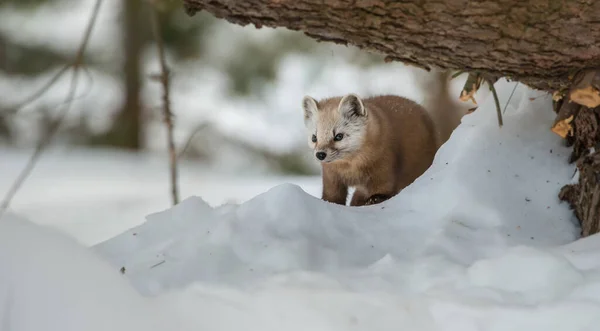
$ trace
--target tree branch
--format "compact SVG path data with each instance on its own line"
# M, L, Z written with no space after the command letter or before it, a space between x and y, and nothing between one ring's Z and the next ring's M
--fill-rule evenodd
M52 78L37 91L30 96L24 100L13 106L9 106L4 112L10 115L14 115L20 111L24 107L38 99L46 93L63 75L71 66L71 64L66 64L68 65L63 66L60 70L53 75Z
M170 106L170 96L169 92L170 88L170 74L166 62L164 51L164 47L160 33L160 18L155 2L151 4L151 18L153 34L157 47L161 70L161 73L159 78L163 88L163 108L164 120L167 131L167 135L169 155L170 175L172 205L179 203L178 183L177 154L174 141L173 132L172 112Z
M52 140L70 109L77 89L77 85L80 69L82 68L85 50L88 44L90 36L96 21L102 1L103 0L96 0L92 13L84 34L82 41L72 62L64 68L71 68L73 69L70 87L66 97L64 107L50 125L45 135L38 143L32 155L3 199L0 209L0 219L8 208L12 200L28 177L34 168L43 153ZM60 71L43 89L35 93L34 96L40 96L51 87L66 70ZM33 100L36 98L30 98L27 100Z

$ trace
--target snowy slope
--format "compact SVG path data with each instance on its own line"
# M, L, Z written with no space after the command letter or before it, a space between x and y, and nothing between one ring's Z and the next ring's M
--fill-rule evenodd
M141 294L165 301L178 312L177 319L182 326L228 330L243 328L270 330L489 330L591 330L600 323L600 238L596 236L576 241L579 229L566 205L560 204L556 196L560 187L570 181L575 167L567 164L568 150L549 129L554 116L549 97L519 86L506 111L502 128L497 128L493 99L487 98L478 111L468 116L436 156L435 164L417 181L394 198L380 205L356 208L333 205L322 201L291 184L280 185L240 205L229 205L213 208L198 197L191 197L174 208L148 216L147 222L93 248L118 270L124 267L126 277ZM502 81L496 84L503 105L514 84Z
M51 229L38 226L13 216L3 217L0 226L0 331L37 331L41 330L56 331L100 331L165 330L163 320L159 317L161 312L153 302L140 296L116 273L112 271L106 263L70 238Z

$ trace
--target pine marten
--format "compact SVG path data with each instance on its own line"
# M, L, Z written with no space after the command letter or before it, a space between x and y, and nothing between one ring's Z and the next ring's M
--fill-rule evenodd
M452 132L460 123L462 116L467 112L463 109L450 98L448 72L434 74L434 82L429 82L427 88L431 94L430 101L425 104L430 111L417 103L404 97L389 95L362 98L355 94L329 98L318 101L309 96L303 97L304 122L308 132L308 143L322 167L323 200L338 204L346 205L349 188L354 187L355 191L350 202L350 206L362 206L380 203L394 196L425 172L430 166L438 149L450 136Z

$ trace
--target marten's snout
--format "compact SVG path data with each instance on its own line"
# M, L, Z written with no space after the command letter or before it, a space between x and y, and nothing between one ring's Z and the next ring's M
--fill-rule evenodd
M316 158L322 161L323 160L326 158L327 154L324 152L317 152L316 154Z

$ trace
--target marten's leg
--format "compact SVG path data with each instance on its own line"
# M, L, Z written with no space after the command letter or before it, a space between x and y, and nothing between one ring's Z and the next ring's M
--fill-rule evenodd
M348 188L346 184L342 182L338 175L332 171L328 171L324 169L323 172L322 184L323 186L322 196L322 200L338 204L345 205L347 197L348 192Z
M382 194L374 194L367 199L365 205L371 205L380 203L387 200L391 198L393 196Z
M364 192L360 190L355 190L352 197L350 204L350 206L361 206L365 205L368 199L368 197L365 192Z

